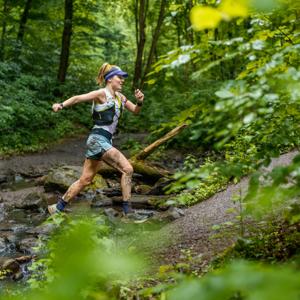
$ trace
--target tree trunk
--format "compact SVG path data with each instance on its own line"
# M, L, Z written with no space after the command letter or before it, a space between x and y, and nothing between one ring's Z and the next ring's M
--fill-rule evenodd
M29 13L31 8L32 2L32 0L26 0L24 10L21 16L19 26L19 30L17 36L15 54L16 59L18 59L21 51L24 37L25 33L26 25L29 17Z
M0 60L4 60L5 42L6 36L7 22L7 18L9 10L8 4L8 0L4 0L3 7L3 14L2 27L2 31L0 45Z
M148 0L136 0L136 8L135 10L137 15L136 16L136 28L138 32L137 35L137 51L136 56L135 69L133 83L133 88L136 88L140 86L141 76L142 78L143 66L143 56L146 39L146 35L145 31L146 25L146 16L147 12Z
M152 40L150 51L148 57L147 63L145 69L142 79L141 83L141 87L143 87L145 80L145 79L151 68L152 63L154 55L159 37L161 29L165 15L165 9L167 2L166 0L161 0L160 10L156 26Z
M58 79L59 83L64 83L66 78L67 71L69 59L70 46L71 42L72 29L73 7L73 0L65 0L65 11L64 24L64 28L62 38L62 44L61 49L60 62L58 74Z

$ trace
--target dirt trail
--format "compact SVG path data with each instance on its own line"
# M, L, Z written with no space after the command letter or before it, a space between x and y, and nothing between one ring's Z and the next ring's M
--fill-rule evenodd
M171 264L176 263L181 260L184 255L182 255L184 249L190 249L192 255L201 256L201 260L204 266L215 256L225 250L228 246L232 245L238 233L231 227L226 230L226 225L219 230L213 230L212 226L234 221L236 214L231 210L238 207L232 200L233 196L237 194L243 193L247 190L249 179L245 177L242 181L235 185L229 185L226 190L222 191L205 201L191 207L185 210L185 216L167 225L161 229L159 235L162 241L167 241L163 250L160 254L161 258L164 263ZM282 155L278 158L273 159L268 169L270 170L276 166L288 165L298 152L295 151Z
M30 175L34 177L46 174L48 170L55 166L64 164L65 165L82 165L84 161L84 157L86 149L86 144L87 134L80 137L72 138L63 140L61 143L55 145L50 148L38 153L14 156L9 158L0 158L0 176L20 174L23 175ZM147 135L142 133L140 134L121 134L114 138L113 144L117 146L117 147L129 139L134 139L142 142Z

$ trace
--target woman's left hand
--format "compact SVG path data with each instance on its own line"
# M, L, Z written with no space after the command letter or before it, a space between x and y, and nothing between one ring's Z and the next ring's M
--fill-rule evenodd
M138 89L136 89L135 92L135 98L136 98L138 102L142 103L144 99L144 94Z

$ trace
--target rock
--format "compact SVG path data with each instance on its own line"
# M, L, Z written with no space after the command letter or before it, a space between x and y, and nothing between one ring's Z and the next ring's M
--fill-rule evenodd
M115 179L108 178L107 180L106 178L107 185L108 183L108 187L111 188L120 190L120 182L117 180L113 180Z
M47 204L47 199L43 193L37 192L33 192L29 194L28 194L24 199L15 205L15 208L29 210L35 210L40 209L40 208L45 210L47 208L48 202Z
M31 254L29 255L36 254L37 252L34 248L38 246L39 244L39 243L38 239L31 237L28 238L26 238L20 241L19 245L19 249L22 253Z
M6 211L6 207L4 203L0 203L0 222L1 222L5 219L7 215Z
M159 179L155 184L148 192L147 194L150 195L164 195L165 193L164 188L172 182L174 181L174 179L166 178L167 177L163 177Z
M183 210L176 207L171 207L166 211L156 215L155 218L156 219L163 222L165 221L168 222L173 221L185 215Z
M134 192L138 194L144 194L142 195L148 194L151 190L151 186L144 184L140 184L142 185L136 185L134 188Z
M104 213L113 224L118 216L119 218L119 212L116 210L112 208L106 208L108 209L104 209Z
M102 190L103 194L109 197L120 196L122 195L121 188L106 188Z
M64 192L67 190L70 185L80 178L82 171L82 167L78 166L64 166L52 169L47 176L45 182L45 191L58 190ZM106 181L104 179L101 175L97 174L93 180L92 184L87 187L86 190L92 189L93 190L102 189L107 187Z
M0 257L0 271L5 273L5 275L10 276L16 274L21 271L20 265L15 259L4 257Z
M52 232L58 228L58 227L59 226L54 223L44 223L46 224L41 224L41 225L31 229L30 229L25 232L33 235L37 237L42 235L47 236L49 236Z
M31 227L25 224L16 224L12 226L11 227L12 231L15 233L22 233L27 231L27 230Z
M170 207L166 212L167 218L168 218L172 221L177 219L185 215L183 210L179 208L175 207Z
M41 176L35 179L35 183L38 185L44 185L46 181L47 177L46 175L42 176Z
M0 174L0 184L5 183L8 181L8 177L5 175Z
M0 253L6 252L5 251L7 247L5 238L1 237L0 238Z
M112 206L113 202L110 198L103 195L101 197L97 196L94 198L91 204L91 207L94 208L104 207L108 206Z

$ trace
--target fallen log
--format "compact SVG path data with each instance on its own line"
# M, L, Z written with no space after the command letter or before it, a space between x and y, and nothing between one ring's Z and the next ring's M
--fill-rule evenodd
M183 124L173 129L161 138L157 140L145 148L140 152L136 155L133 157L137 160L143 160L145 159L152 153L161 145L178 134L186 127L187 127L187 124Z
M134 172L142 175L148 178L158 179L162 177L167 177L173 174L169 171L160 167L155 166L150 164L150 163L144 161L140 161L133 158L132 158L128 160L131 164L134 170ZM109 176L114 174L118 171L107 164L105 162L101 161L100 166L98 173L105 176Z
M169 171L163 168L155 166L153 164L144 161L149 155L155 151L158 147L178 134L188 125L183 123L182 125L178 126L169 132L161 138L157 140L145 148L140 152L129 159L130 162L134 170L134 172L142 175L148 178L151 178L156 180L162 177L168 177L173 174ZM105 162L101 161L98 172L102 175L106 175L108 176L116 173L116 170L107 164Z

